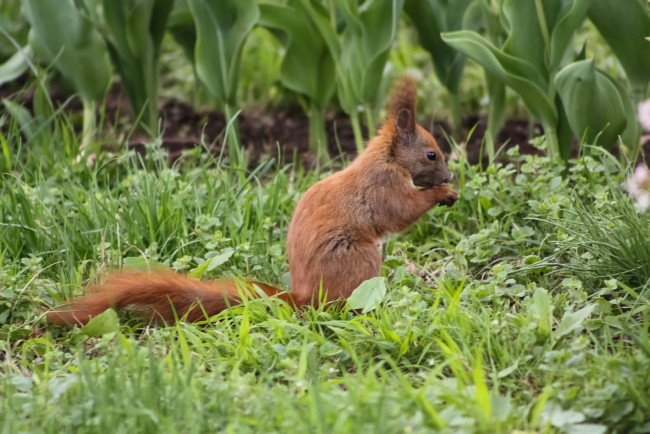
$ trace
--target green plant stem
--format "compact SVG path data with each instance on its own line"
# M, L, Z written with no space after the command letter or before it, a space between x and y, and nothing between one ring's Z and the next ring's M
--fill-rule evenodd
M632 103L635 108L637 107L639 103L645 99L647 91L647 83L646 85L634 86L632 88L631 95L632 99Z
M83 109L83 114L82 137L81 149L84 149L88 147L94 137L95 133L96 126L95 111L95 101L84 98L82 99Z
M548 145L547 147L548 151L548 155L552 161L556 161L560 158L559 145L558 140L556 126L544 125L544 130Z
M451 101L451 112L452 134L455 139L460 139L462 122L461 108L460 99L458 93L450 93Z
M376 122L374 118L374 112L372 108L369 104L365 104L364 107L365 115L367 128L368 126L369 136L371 137L373 136L376 128Z
M364 140L363 138L358 114L350 115L350 120L352 125L354 136L358 154L362 153L364 149Z
M495 135L491 134L490 121L488 117L488 122L487 133L485 136L485 150L487 153L490 165L493 164L495 155Z
M490 100L489 104L486 140L486 149L490 164L494 163L495 154L496 140L499 132L502 125L505 108L505 85L486 72L486 82L488 87Z
M327 137L325 127L325 116L324 109L316 104L311 104L308 112L309 122L309 149L318 156L320 162L329 160L329 156L327 144Z
M227 129L227 140L230 160L230 164L234 167L241 167L243 156L241 152L240 139L238 125L238 119L234 116L237 114L237 110L233 105L226 103L224 107L225 118L227 126L230 122L230 128Z
M631 144L625 144L628 151L625 155L628 162L635 162L638 158L641 148L641 128L637 120L628 120L628 122L637 122L636 134ZM632 87L631 96L633 107L636 109L639 103L645 99L647 92L647 85Z
M146 85L148 89L147 96L148 98L146 102L147 106L147 120L146 118L147 128L150 130L149 133L152 137L157 135L158 131L158 110L157 106L158 98L158 68L155 68L153 73L151 74L151 78L147 80L147 84Z

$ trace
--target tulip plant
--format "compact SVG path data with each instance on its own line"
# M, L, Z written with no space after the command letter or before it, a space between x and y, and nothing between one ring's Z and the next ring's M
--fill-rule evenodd
M43 63L52 64L80 95L83 105L83 117L82 146L89 143L95 132L95 120L96 102L105 94L111 79L111 66L106 45L93 23L76 5L72 0L23 0L23 10L31 26L29 38L31 49Z
M196 28L196 43L194 52L195 68L198 76L207 87L212 94L216 96L223 105L227 121L231 122L230 146L231 154L231 159L234 158L239 144L236 116L237 104L237 87L242 49L246 39L259 19L259 10L258 3L253 0L187 0L193 17Z
M305 11L299 2L292 8L285 6L270 4L260 4L261 15L259 25L266 28L280 40L286 48L280 72L280 78L284 86L298 93L306 98L306 108L309 118L309 148L321 159L327 158L327 138L325 130L325 108L333 96L336 84L335 64L327 45L321 36L313 33L313 22L305 16Z
M402 12L404 0L367 0L360 4L346 0L333 0L335 7L328 9L316 0L299 0L325 42L334 60L338 100L342 108L351 119L358 151L363 151L364 139L361 132L360 115L361 109L365 115L368 129L376 128L375 115L380 105L385 66L398 28L398 22ZM336 18L341 17L341 26Z
M158 113L157 106L160 48L168 19L174 0L103 0L103 27L108 47L112 58L118 70L135 115L144 119L142 123L152 136L157 133Z
M410 19L417 30L420 44L429 52L432 58L435 72L439 80L445 87L451 96L452 105L452 122L454 128L459 128L461 121L459 87L466 59L466 56L442 40L440 33L462 29L465 14L474 0L458 0L454 1L438 0L406 0L404 8Z
M454 126L460 124L459 92L466 56L474 60L484 68L490 101L486 148L491 161L495 155L494 142L504 116L506 86L518 93L529 113L543 124L550 155L568 159L574 139L609 149L620 139L624 155L634 160L639 152L640 125L635 121L635 105L646 97L650 80L650 2L641 0L294 0L286 2L246 0L23 0L22 7L30 29L28 45L14 44L18 52L0 66L0 84L18 77L34 62L53 67L72 85L84 103L84 144L93 134L95 103L107 89L112 76L111 58L136 114L150 133L157 133L158 66L164 33L169 30L187 53L197 76L221 103L229 124L231 159L239 156L236 114L239 70L245 40L256 25L265 28L286 48L278 76L283 86L295 92L310 119L310 149L320 157L327 157L327 140L324 127L325 110L334 100L350 116L358 151L363 151L362 118L369 129L374 129L390 71L387 62L404 10L417 31L421 45L431 53L436 75L451 95ZM599 68L586 55L588 46L574 47L574 35L587 18L593 23L620 61L630 87Z
M608 148L612 146L619 136L633 137L635 128L627 119L634 119L633 109L627 91L605 72L595 68L593 61L580 59L572 51L573 34L587 16L591 0L504 0L500 3L503 24L509 36L501 47L497 47L475 31L463 30L443 34L443 39L452 46L472 58L491 74L518 93L529 111L542 123L549 145L549 154L569 158L573 137Z

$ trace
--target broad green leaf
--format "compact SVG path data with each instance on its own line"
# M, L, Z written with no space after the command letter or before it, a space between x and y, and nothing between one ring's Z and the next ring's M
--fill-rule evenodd
M24 17L20 12L21 5L19 1L9 1L5 0L0 3L0 29L3 29L0 33L0 59L7 59L15 54L17 46L25 46L27 43L27 36L29 31L29 27Z
M571 47L570 43L575 32L585 19L590 0L574 0L563 5L551 34L551 38L549 50L549 71L556 71L560 66L567 50Z
M629 151L629 155L633 156L637 156L637 151L641 144L640 140L641 134L641 126L637 118L637 110L622 83L612 77L608 73L603 73L603 76L609 80L616 88L620 96L627 123L625 129L621 134L621 141Z
M21 76L29 68L29 61L32 55L31 47L27 46L19 50L2 64L0 66L0 86L5 83L9 82Z
M502 7L502 11L504 18L510 25L509 35L501 50L506 54L525 61L533 67L537 72L543 76L544 83L548 83L548 77L545 59L545 42L541 27L540 21L539 12L535 6L535 0L527 0L525 3L520 0L505 0ZM545 4L553 3L558 0L544 0ZM541 87L546 89L545 85Z
M529 308L529 313L532 318L538 325L537 329L540 340L546 340L551 336L552 314L552 305L550 297L545 289L537 288L533 294L531 304Z
M230 249L232 250L227 250L220 254L212 257L206 260L189 273L190 276L200 279L206 271L211 271L228 261L229 258L234 254L234 250Z
M151 133L157 133L158 112L157 107L160 45L162 41L163 31L172 8L173 0L103 0L103 11L105 36L113 59L121 76L122 82L127 92L135 116L143 115L144 124L149 128Z
M168 20L168 29L176 41L182 48L184 52L193 65L195 64L194 55L194 50L197 36L192 15L186 0L176 0Z
M22 133L24 134L28 141L33 139L36 136L38 128L33 117L26 108L19 104L7 99L3 99L2 102L7 111L14 119L18 125Z
M47 60L54 60L54 66L80 93L85 100L95 101L101 97L107 89L111 76L111 67L105 43L89 19L79 13L71 0L23 0L23 9L26 16L32 27L30 34L30 45L35 45L47 55Z
M498 392L494 391L490 394L492 409L491 417L495 421L504 422L508 420L511 416L513 412L513 406L511 397L508 395L503 396L498 394Z
M188 273L189 275L190 276L198 279L202 278L203 275L207 270L211 262L211 260L206 260L200 264L195 268Z
M561 157L564 161L568 161L571 156L571 149L574 136L567 117L566 110L559 95L556 94L555 99L555 104L558 115L558 121L555 129L558 141L558 150Z
M507 36L507 33L497 12L492 6L492 2L485 0L478 0L471 3L467 8L463 17L461 28L467 30L472 30L484 35L496 46L500 46ZM502 126L505 113L505 91L506 87L503 81L495 77L488 71L484 69L485 80L489 99L485 149L491 163L495 157L495 143Z
M223 264L229 260L233 255L234 254L234 250L225 250L220 254L209 259L210 263L208 269L207 267L207 271L210 271Z
M106 334L119 331L119 322L117 314L114 309L109 309L93 318L85 325L80 330L81 333L89 337L100 337Z
M372 122L373 112L378 105L385 65L396 34L404 0L367 0L358 8L346 0L336 0L335 2L344 24L341 30L336 21L321 4L312 0L300 0L301 4L326 43L335 62L337 82L337 95L342 108L352 118L358 117L359 106L366 106L370 111L366 113Z
M611 48L621 63L632 86L644 92L650 80L650 45L645 39L650 33L650 17L646 0L590 0L589 5L588 16Z
M508 376L518 369L519 365L519 360L516 359L513 364L508 367L503 369L497 373L497 378L504 378Z
M363 31L363 24L359 18L359 11L358 2L352 2L345 0L333 0L336 6L338 11L347 25L349 31L360 35Z
M127 257L122 260L122 266L127 268L136 269L142 271L147 271L157 269L167 269L169 268L159 262L140 256L134 257Z
M361 283L352 293L348 299L348 306L352 309L361 309L363 314L375 309L379 303L383 300L387 292L385 278L383 277L375 277Z
M331 54L337 63L341 55L342 48L335 28L332 27L328 11L323 5L314 0L298 0L305 10L323 39L326 43L329 49Z
M403 8L404 0L392 0L388 2L381 0L367 1L360 10L359 17L362 27L362 35L356 35L352 32L347 33L349 40L344 34L342 40L346 48L356 47L356 50L350 49L349 54L353 60L350 65L360 61L366 62L362 66L362 76L360 92L361 102L372 107L376 105L379 98L378 91L382 82L384 68L397 33L399 21ZM372 124L369 128L375 128Z
M286 49L282 62L280 79L285 87L308 97L310 101L324 107L331 99L336 86L334 61L326 44L320 34L313 31L314 26L310 19L305 17L305 12L299 4L292 8L276 5L261 3L260 8L260 16L259 25L272 31L284 45Z
M223 103L232 107L236 107L236 97L241 55L244 43L259 18L259 8L257 2L253 0L187 0L195 22L197 35L195 50L195 63L197 74L211 92Z
M570 409L564 410L558 405L552 403L545 407L542 415L542 419L547 421L553 426L557 428L563 429L564 432L582 432L576 428L581 426L580 424L585 421L585 414Z
M430 54L432 58L436 75L452 95L457 93L465 62L465 56L460 53L442 40L440 33L461 29L464 13L473 0L458 0L451 2L439 0L405 0L404 9L409 16L417 31L420 43Z
M301 3L296 3L293 8L263 3L260 7L260 16L259 25L266 28L279 39L286 49L282 62L280 78L284 86L307 97L309 105L306 109L309 119L310 126L309 147L315 154L325 158L327 138L325 131L325 108L331 99L336 87L336 73L334 59L325 41L319 32L313 31L315 25Z
M593 59L571 63L564 68L555 76L555 84L565 109L569 124L575 136L581 138L585 134L586 143L593 143L597 140L599 145L609 149L616 141L618 137L625 129L627 122L626 115L622 100L626 95L621 96L615 85L607 78L606 73L596 69Z
M151 38L151 44L155 53L154 57L158 58L160 54L162 42L167 27L167 23L175 2L175 0L156 0L150 15L148 36Z
M554 336L555 340L558 340L581 327L586 319L590 316L597 304L591 304L573 313L565 314L556 330L555 329Z
M442 39L473 59L496 78L502 81L518 93L529 111L536 117L540 119L547 125L557 125L557 114L555 106L548 98L546 94L547 84L542 74L531 64L526 61L502 52L488 41L475 32L462 30L443 34Z
M148 261L144 258L140 256L136 257L127 257L122 260L123 267L126 267L140 270L144 270L148 269Z

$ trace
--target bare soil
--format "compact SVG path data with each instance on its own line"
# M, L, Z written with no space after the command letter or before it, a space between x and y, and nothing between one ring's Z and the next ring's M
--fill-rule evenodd
M241 144L248 150L252 167L257 165L263 155L271 155L283 163L292 161L296 157L310 167L316 158L308 149L309 123L306 114L298 107L278 108L272 113L254 109L244 109L238 118ZM197 110L189 104L175 99L168 99L160 102L159 113L161 119L163 147L169 152L171 159L176 159L186 150L193 148L203 140L213 152L220 152L227 121L222 112L211 110ZM508 119L498 134L496 146L503 149L499 156L500 161L507 158L505 151L518 144L521 154L541 154L542 152L529 144L529 136L538 136L544 132L539 124L530 125L527 119ZM487 157L481 148L488 121L485 116L469 115L463 117L460 130L455 135L471 163L487 165ZM342 153L350 157L357 154L351 124L344 113L330 113L325 121L329 153L335 157ZM106 97L105 105L99 108L103 112L104 130L112 129L124 134L129 132L133 119L128 99L115 85ZM423 126L431 132L444 152L451 153L447 134L453 133L450 125L445 120L435 120ZM136 132L129 136L128 146L144 153L144 143L148 140L142 132ZM25 88L26 83L17 82L0 88L0 98L13 98L16 94L16 90ZM66 110L81 119L81 104L77 99L67 103ZM650 165L650 131L642 138L645 161ZM53 89L51 97L56 107L68 98ZM23 103L28 110L32 110L33 90L22 97ZM576 142L572 154L577 155L578 147ZM473 128L473 132L468 141L464 142ZM5 108L0 103L0 115ZM365 128L363 132L367 138L368 133Z
M308 148L309 127L308 116L298 107L278 109L273 113L266 113L252 109L244 109L238 118L241 144L247 148L251 156L251 164L256 164L262 154L270 155L277 158L279 149L283 162L291 161L295 154L309 165L314 159ZM159 109L164 130L163 145L169 152L172 158L176 158L185 150L194 146L202 139L216 152L220 151L226 124L224 113L217 111L197 111L189 104L176 100L166 100ZM326 131L328 138L328 150L332 156L337 156L341 153L352 157L357 153L351 124L344 113L330 113L326 120ZM462 121L461 131L457 136L465 139L472 128L475 128L467 143L461 142L470 162L476 164L481 160L487 164L487 157L480 158L481 147L487 124L486 118L477 116L465 116ZM497 146L508 148L519 145L521 154L542 154L528 143L529 129L528 121L523 119L512 119L507 121L498 136ZM433 135L443 151L448 154L452 151L447 136L453 131L445 120L435 120L431 125L424 125ZM129 141L129 146L140 148L145 138L135 137ZM532 125L533 135L540 135L542 131L540 125ZM111 106L107 105L107 119L111 118ZM367 128L362 131L367 136ZM500 154L505 158L505 151Z
M315 157L308 149L309 126L308 117L299 107L289 107L266 113L253 109L244 109L238 118L241 144L249 151L252 165L256 165L262 155L270 155L278 159L278 149L283 162L292 161L295 155L309 167L315 161ZM224 113L217 111L197 111L187 103L171 99L163 102L160 108L160 115L164 126L163 146L169 151L171 158L177 158L184 150L194 147L202 138L215 152L219 152L226 126ZM507 160L506 150L518 145L520 154L544 154L540 150L529 144L529 138L544 134L540 124L530 124L527 119L508 119L498 134L496 146L500 150L498 160ZM460 132L456 132L457 142L463 147L471 164L487 165L488 159L482 146L487 124L486 116L470 115L463 117ZM337 156L341 153L351 157L357 153L351 124L344 113L330 113L326 120L326 130L330 155ZM445 120L435 120L431 123L422 125L430 131L444 152L448 154L452 151L448 138L453 133L450 125ZM643 137L646 164L650 164L650 134ZM129 146L141 147L142 138L129 140ZM575 142L572 151L573 156L577 156L579 145ZM464 142L472 129L474 129L468 141ZM364 138L368 135L367 129L363 128ZM110 106L107 106L107 116L110 116ZM618 154L618 149L613 149L614 156ZM124 109L128 111L128 103Z

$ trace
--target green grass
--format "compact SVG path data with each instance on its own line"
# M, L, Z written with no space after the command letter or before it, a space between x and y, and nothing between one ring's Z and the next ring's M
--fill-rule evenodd
M286 305L268 300L253 300L222 313L207 323L151 327L132 315L122 315L120 329L97 338L78 328L67 330L46 325L39 311L80 293L81 287L103 271L147 259L188 273L210 257L225 255L228 261L203 276L210 279L225 274L251 277L284 287L289 286L284 241L291 213L302 192L330 172L304 172L295 165L281 168L266 164L252 172L235 167L197 147L171 167L157 142L149 144L145 158L129 153L98 153L93 163L74 154L78 142L67 118L57 113L41 121L38 132L27 138L22 126L6 115L0 121L10 157L0 159L0 360L0 422L3 432L388 432L606 432L643 432L650 429L650 307L645 286L591 272L577 273L565 265L575 260L565 252L584 208L596 219L615 218L625 197L615 193L622 179L618 165L608 157L587 154L566 167L538 157L511 155L512 163L480 170L461 160L450 163L461 198L453 208L434 209L409 230L383 244L388 294L376 309L365 315L309 309L295 313ZM595 266L604 258L579 239L574 246L584 264ZM648 253L628 248L631 256Z

